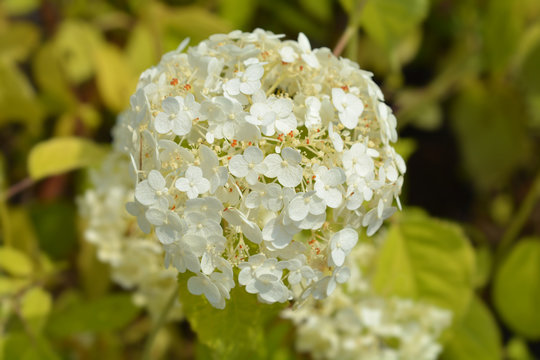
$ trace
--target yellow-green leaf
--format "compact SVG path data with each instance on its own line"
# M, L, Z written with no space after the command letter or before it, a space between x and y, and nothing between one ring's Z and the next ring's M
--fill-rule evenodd
M503 70L512 56L513 56L518 45L525 25L524 8L522 1L491 0L486 3L487 9L483 25L484 49L486 64L489 69L495 71Z
M375 290L383 296L399 296L421 300L454 311L458 318L467 310L472 294L475 267L473 250L463 232L457 225L428 217L417 212L408 217L406 211L402 218L397 220L391 227L384 243L379 251L373 283Z
M154 65L159 60L157 52L156 40L149 27L142 23L140 23L134 27L131 31L128 43L126 47L126 58L134 72L137 74L141 73L149 67Z
M42 116L42 108L37 98L35 91L27 78L14 63L0 58L0 122L7 120L22 120L26 121L32 125L29 130L34 130L39 127Z
M530 153L531 145L531 137L527 135L525 105L522 98L505 86L499 87L495 86L487 87L479 81L473 81L467 85L455 102L451 110L452 125L457 137L461 152L463 165L469 174L472 181L481 190L487 190L503 186L516 169L526 163Z
M27 276L31 275L33 268L31 259L24 253L18 250L11 247L2 246L0 249L0 269L5 271L15 276Z
M222 17L230 22L234 26L238 28L245 28L249 21L253 19L253 15L257 7L257 0L220 0L219 5L220 13ZM317 0L313 1L317 3Z
M15 22L0 30L0 57L12 61L21 61L26 59L29 54L39 42L40 33L38 28L34 24L23 22Z
M444 347L444 352L442 356L443 360L500 360L502 355L501 346L501 336L496 322L493 316L489 310L480 299L474 298L460 323L455 326L451 337Z
M23 15L27 13L36 9L40 4L40 0L3 0L2 6L8 14L15 16L19 15Z
M34 333L39 333L43 329L52 305L52 299L50 294L41 288L35 287L25 293L21 300L21 315L26 322L32 329Z
M181 41L187 37L191 37L191 46L199 42L216 33L226 33L234 29L230 25L218 16L207 10L201 7L193 6L186 6L173 8L154 2L151 9L153 16L160 19L161 32L161 36L163 43L163 51L169 51L177 48Z
M89 79L93 75L94 71L93 55L98 47L103 41L100 34L97 29L82 21L67 20L62 23L57 32L54 44L55 51L61 64L63 70L71 82L77 84Z
M368 0L365 5L362 11L361 24L365 29L369 36L373 38L379 45L388 51L392 50L416 25L417 27L427 14L429 6L429 0Z
M221 310L212 307L203 296L197 296L190 294L187 288L187 279L191 276L187 274L180 274L179 278L180 288L179 293L184 313L189 321L191 327L197 334L199 341L213 350L217 359L238 359L242 358L253 359L265 358L265 327L269 321L278 315L279 311L283 308L283 304L263 304L257 301L256 296L246 292L244 288L239 286L233 288L230 295L231 299L227 301L225 309Z
M495 275L493 290L493 298L497 310L506 324L517 333L531 339L540 339L540 313L538 309L540 302L540 238L529 238L520 241L512 250L499 268Z
M125 56L114 46L105 43L96 48L92 55L95 63L97 74L97 84L100 95L103 101L112 111L119 112L125 109L129 103L130 95L134 93L138 76L133 71Z
M34 180L38 180L48 176L55 175L82 167L98 164L107 151L101 146L87 139L74 137L65 137L63 138L55 138L41 142L34 146L29 154L28 163L29 174Z
M0 275L0 296L7 295L13 295L19 292L30 284L31 280L29 279L16 278L4 276Z
M47 332L54 336L60 337L73 334L95 332L111 331L120 329L125 326L135 318L139 314L140 309L134 305L130 294L111 294L106 296L92 301L71 303L63 309L58 311L53 311L47 324Z

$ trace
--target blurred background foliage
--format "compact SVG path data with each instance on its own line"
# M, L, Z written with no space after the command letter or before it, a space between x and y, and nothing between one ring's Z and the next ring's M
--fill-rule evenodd
M0 359L125 359L138 357L153 321L131 303L130 296L109 283L107 267L97 261L93 247L82 240L74 199L87 185L83 171L68 171L97 164L108 148L116 115L128 105L139 74L189 36L193 45L215 33L260 27L295 39L299 31L308 35L314 47L334 47L340 38L347 40L344 54L372 72L398 117L401 153L410 155L402 202L454 222L463 229L475 251L470 253L444 232L431 228L431 240L441 235L443 247L430 254L448 250L470 265L476 297L461 306L464 315L445 345L444 359L534 359L540 357L540 139L540 2L536 0L267 0L3 0L0 4L0 239ZM203 359L207 349L194 341L194 336L186 322L157 334L153 350L154 358L192 358L196 352ZM392 236L379 259L381 266L410 261L424 271L422 255L415 256L414 229L403 228L401 236ZM290 327L282 324L272 330L266 343L282 350L269 352L275 360L293 357L281 339L290 337ZM384 295L393 279L391 271L376 274L375 284ZM390 293L412 295L406 287L399 284ZM409 261L396 252L395 248L408 247ZM462 293L455 301L474 297Z

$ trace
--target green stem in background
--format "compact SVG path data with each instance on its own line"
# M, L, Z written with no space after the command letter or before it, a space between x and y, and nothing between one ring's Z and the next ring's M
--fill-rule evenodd
M165 305L156 322L149 335L145 344L142 360L152 360L151 352L154 341L157 335L161 329L164 325L168 315L178 297L179 287L178 281L170 297Z
M334 56L340 56L343 51L345 48L352 35L357 31L357 26L352 24L348 25L346 29L343 33L338 41L338 42L333 51Z
M340 56L349 42L353 35L357 34L360 24L361 12L367 0L357 0L355 3L354 9L352 10L347 27L341 36L332 53L336 56ZM357 49L358 37L354 35L355 44ZM351 55L352 51L349 51L349 55ZM351 60L355 60L356 56Z
M529 191L518 210L512 219L501 240L497 248L496 259L497 262L501 261L505 254L509 251L512 244L518 237L523 227L526 223L537 202L540 200L540 171L536 176L536 177Z

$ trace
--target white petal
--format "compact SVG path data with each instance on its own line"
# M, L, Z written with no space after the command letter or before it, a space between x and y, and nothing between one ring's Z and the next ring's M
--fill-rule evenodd
M309 52L311 51L311 47L310 43L308 39L304 33L300 32L298 36L298 44L301 50L305 52Z
M178 113L179 109L179 104L178 100L173 97L167 97L162 103L162 107L165 112L169 114L174 114Z
M257 191L251 191L244 199L244 203L247 208L250 209L258 208L261 204L261 197L259 192Z
M320 64L317 58L314 53L310 53L308 54L302 54L302 58L306 63L309 66L313 68L319 68L320 66Z
M288 214L291 219L295 221L300 221L304 219L307 215L308 213L308 207L304 199L304 197L300 196L295 198L289 203L288 210Z
M278 175L278 181L284 186L293 188L297 186L301 183L303 176L303 171L301 166L297 165L290 165L281 169Z
M165 134L172 130L172 123L169 118L167 114L165 112L161 112L157 114L157 115L154 122L154 127L158 133L163 134Z
M175 187L179 190L183 192L189 191L188 190L191 188L189 180L186 178L178 178L175 183Z
M283 159L289 162L289 164L293 163L297 164L301 162L302 158L302 156L299 151L294 149L290 147L286 147L281 151L281 155Z
M156 170L151 170L149 174L148 175L148 182L151 187L155 190L161 190L165 187L166 183L161 173Z
M178 233L172 226L168 225L162 225L155 228L156 235L160 242L164 244L168 244L172 243L176 240L177 240Z
M275 178L280 173L281 169L281 164L283 160L280 155L276 154L270 154L265 158L264 162L267 167L267 169L264 174L266 176L271 178Z
M261 79L264 73L264 67L259 64L255 64L257 65L252 65L247 68L244 75L247 79L251 81L255 81Z
M150 205L154 204L157 200L157 196L154 189L152 189L147 180L138 183L135 190L135 197L141 204L146 205Z
M178 116L173 119L172 123L172 127L173 133L179 136L182 136L187 134L191 131L192 125L192 120L187 117L185 113L184 114L183 112L178 114Z
M248 164L242 155L234 155L229 162L229 169L232 175L236 176L237 177L244 177L247 175L248 171Z
M331 251L331 259L335 266L341 266L344 264L345 258L345 253L342 249L338 248Z
M344 228L338 232L332 237L332 241L335 241L339 243L344 250L349 251L355 246L358 240L358 235L357 231L351 228Z
M256 244L260 244L263 240L262 233L260 229L255 223L250 221L246 219L246 222L243 224L242 229L243 234L252 242Z
M145 215L146 219L152 224L158 226L164 224L166 219L166 216L164 212L158 209L154 208L150 208L146 211Z
M283 46L279 51L279 53L283 62L290 63L294 62L298 57L298 55L291 46Z
M261 86L261 82L258 80L254 81L250 81L243 83L240 84L240 90L243 94L250 95L256 92Z
M258 148L254 146L250 146L245 150L243 155L245 160L249 163L253 164L257 164L263 161L264 156L262 151Z
M199 194L203 194L209 191L210 187L210 183L207 179L203 178L201 178L195 185Z

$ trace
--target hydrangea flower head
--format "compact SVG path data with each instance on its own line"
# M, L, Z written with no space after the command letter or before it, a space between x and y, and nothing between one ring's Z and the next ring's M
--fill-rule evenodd
M364 225L372 235L395 210L393 204L400 193L406 166L391 144L397 140L395 118L369 72L361 70L356 63L334 56L328 48L312 49L306 35L300 34L297 41L281 41L281 36L258 29L251 33L235 32L215 35L186 51L186 41L176 50L164 55L160 63L142 74L130 107L121 117L116 131L117 147L131 156L136 185L134 201L140 224L151 223L166 252L166 262L181 272L193 272L187 288L194 294L203 294L214 307L223 308L233 286L245 286L246 291L256 294L261 302L270 303L315 296L324 297L348 278L345 259L357 242L359 229ZM235 267L241 278L235 280Z

